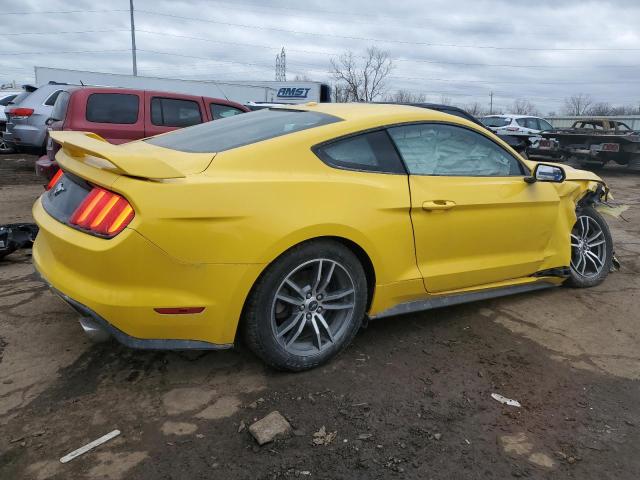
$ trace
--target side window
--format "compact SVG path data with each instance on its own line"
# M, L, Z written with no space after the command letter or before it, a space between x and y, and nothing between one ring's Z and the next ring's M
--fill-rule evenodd
M466 128L442 124L417 124L389 128L389 132L399 151L410 174L446 176L517 176L524 175L524 168L518 160L498 145L485 136Z
M70 92L63 91L58 97L55 103L50 116L53 120L58 121L65 119L69 101L70 99Z
M544 131L553 129L553 127L550 123L543 119L538 119L539 127L538 129Z
M231 106L219 104L210 103L210 107L211 115L214 120L229 117L237 114L246 113L242 110Z
M361 134L331 142L314 148L314 152L327 164L334 167L353 170L386 173L406 173L394 147L385 131L376 131Z
M58 90L53 93L45 100L44 105L49 106L53 106L60 93L62 92L62 90Z
M526 121L526 128L537 130L539 129L539 127L538 120L535 118L527 118Z
M95 93L90 95L87 101L86 119L90 122L101 123L124 124L133 124L137 122L139 109L139 96L131 94L107 93Z
M527 125L527 118L518 118L517 120L516 118L516 123L520 126L525 128L529 128Z
M185 127L202 123L202 119L199 105L196 101L155 97L151 100L151 118L152 124L159 126L180 127Z

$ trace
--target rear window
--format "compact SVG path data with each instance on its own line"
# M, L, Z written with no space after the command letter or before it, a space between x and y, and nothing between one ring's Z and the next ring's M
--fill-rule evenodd
M258 142L288 134L340 121L342 119L327 114L308 111L276 109L266 109L234 116L176 131L149 139L145 141L158 146L186 152L199 153L219 152Z
M154 97L151 102L151 120L152 124L158 126L181 127L186 127L202 123L202 119L200 109L198 102L190 100L177 99Z
M139 96L131 94L105 93L96 93L90 95L87 102L86 118L89 122L100 123L127 124L133 124L137 122L139 107Z
M0 104L1 106L5 106L9 104L16 96L17 95L10 95L0 99Z
M502 127L507 125L511 123L511 119L507 117L485 117L481 119L481 120L484 125L490 127Z
M214 120L228 117L233 116L237 114L246 113L242 110L228 105L216 104L211 103L210 106L211 115Z

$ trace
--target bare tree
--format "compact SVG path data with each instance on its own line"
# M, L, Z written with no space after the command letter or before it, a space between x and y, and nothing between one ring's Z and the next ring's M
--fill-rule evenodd
M445 105L453 105L451 98L446 96L447 95L441 95L440 102L440 104Z
M613 106L607 102L599 102L594 104L590 107L586 113L590 115L599 116L612 115L614 110Z
M331 91L332 101L336 103L342 103L350 101L349 96L349 92L345 84L338 84L336 83L331 85Z
M567 115L578 116L587 114L589 107L593 104L593 100L590 96L586 94L581 93L565 99L564 104L563 113Z
M310 77L309 77L305 74L301 74L303 75L296 75L293 80L293 81L300 82L308 82L312 81Z
M405 89L401 89L396 92L392 94L385 96L384 100L388 102L401 103L422 103L426 101L426 96L422 93L414 93Z
M461 107L472 115L476 117L480 117L484 116L488 114L488 109L478 102L472 102Z
M522 115L532 115L539 116L539 112L537 108L529 101L525 99L516 99L513 104L511 108L511 112L515 114Z
M338 84L344 85L348 94L347 101L367 102L374 100L384 93L386 79L391 72L394 66L388 52L380 50L376 47L369 47L364 58L360 60L350 51L345 52L336 59L331 59L332 69L332 74Z

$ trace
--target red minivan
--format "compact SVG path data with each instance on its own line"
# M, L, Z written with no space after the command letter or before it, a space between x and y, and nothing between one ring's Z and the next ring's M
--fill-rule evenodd
M88 131L96 133L111 143L118 144L136 140L181 128L250 111L247 107L237 103L221 99L174 93L118 88L90 87L77 87L60 93L56 101L48 122L49 130L63 130ZM58 168L55 159L59 146L49 137L47 141L47 154L36 161L36 173L48 179L52 178Z

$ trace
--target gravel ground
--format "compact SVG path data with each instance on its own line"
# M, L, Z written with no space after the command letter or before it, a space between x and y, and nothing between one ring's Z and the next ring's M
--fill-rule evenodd
M501 479L513 477L589 480L640 478L640 352L639 301L640 273L640 174L609 167L602 172L618 202L629 207L619 218L608 217L622 268L599 287L583 290L561 288L372 322L341 356L323 368L296 375L271 371L243 349L205 353L143 352L130 350L113 343L93 345L82 334L75 314L35 278L28 251L14 253L0 264L0 478L196 479L201 478L340 478ZM29 220L31 205L43 187L32 175L34 157L0 157L0 223ZM258 448L246 427L276 409L294 426L291 435ZM59 457L117 428L122 435L65 465ZM522 408L504 406L490 397L493 392L520 401ZM326 436L314 436L323 426Z

